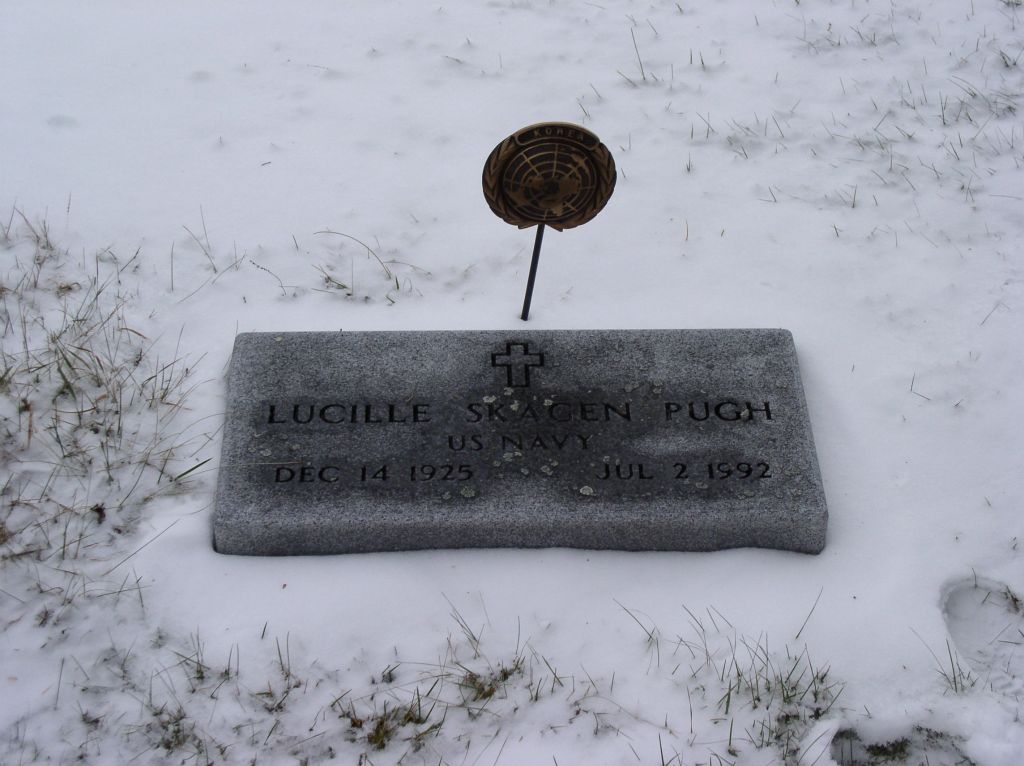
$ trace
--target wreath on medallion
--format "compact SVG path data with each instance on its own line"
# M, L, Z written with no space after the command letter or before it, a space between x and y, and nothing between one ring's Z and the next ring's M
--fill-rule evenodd
M613 192L616 179L615 163L609 151L593 133L576 125L554 122L533 125L522 129L499 143L488 157L483 170L483 192L491 210L506 222L523 228L543 223L559 231L585 224L601 211Z

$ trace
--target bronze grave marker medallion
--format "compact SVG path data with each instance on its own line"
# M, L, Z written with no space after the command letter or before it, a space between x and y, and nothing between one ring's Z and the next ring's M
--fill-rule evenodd
M521 129L498 144L488 157L483 170L483 193L491 210L504 221L522 228L538 226L521 318L528 319L545 225L560 231L587 223L604 208L614 189L616 178L615 163L606 146L590 131L571 123L551 122L532 125Z
M591 220L607 203L614 189L616 178L615 163L609 151L596 135L581 127L568 123L552 122L537 124L521 129L497 145L488 158L483 171L483 192L492 211L506 222L523 228L543 223L559 231L578 226Z

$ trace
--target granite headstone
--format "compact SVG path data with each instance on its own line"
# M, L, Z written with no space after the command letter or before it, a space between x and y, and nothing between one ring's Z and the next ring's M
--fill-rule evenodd
M215 549L223 553L265 555L316 554L463 547L569 547L595 549L704 551L749 546L819 553L825 545L827 512L792 336L787 330L732 330L351 332L255 333L237 336L228 379L228 404L213 526Z

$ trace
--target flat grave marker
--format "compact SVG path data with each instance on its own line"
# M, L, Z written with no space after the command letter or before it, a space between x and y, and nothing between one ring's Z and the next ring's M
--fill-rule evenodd
M215 550L225 553L263 555L317 554L461 547L569 547L595 549L703 551L750 546L818 553L825 545L827 511L792 337L787 330L644 330L249 333L237 336L228 379L228 404L213 526Z

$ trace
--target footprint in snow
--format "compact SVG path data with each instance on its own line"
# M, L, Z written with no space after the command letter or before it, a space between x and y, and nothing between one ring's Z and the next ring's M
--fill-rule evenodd
M77 127L78 122L74 117L63 114L54 114L47 119L47 124L54 128L72 128Z
M973 578L952 583L944 591L942 605L944 617L959 658L965 662L981 685L1020 701L1024 700L1024 601L1005 584L979 578ZM915 725L910 731L893 739L874 741L855 729L844 729L836 733L830 747L832 760L839 766L891 766L896 763L925 764L932 766L977 766L962 750L963 737Z
M1024 601L1005 584L978 578L972 578L949 585L943 599L943 610L948 630L958 651L978 676L980 684L997 692L1024 701Z
M894 766L898 764L938 766L979 766L960 749L964 739L955 735L915 725L909 732L890 740L878 741L865 740L855 729L845 729L836 733L831 745L831 756L835 766Z

